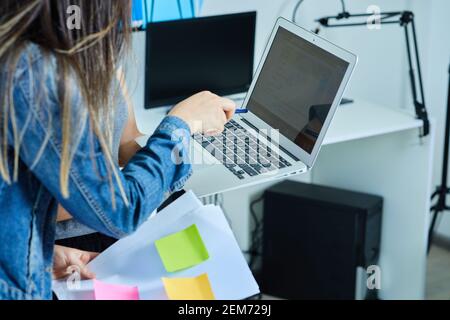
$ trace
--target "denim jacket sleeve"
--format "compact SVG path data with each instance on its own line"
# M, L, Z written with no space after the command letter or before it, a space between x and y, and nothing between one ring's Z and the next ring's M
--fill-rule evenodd
M134 156L122 172L117 167L117 173L123 187L127 201L121 195L119 184L115 178L109 178L110 174L103 154L96 138L92 136L88 120L83 126L76 149L73 153L73 159L69 175L69 198L65 199L60 192L60 172L62 143L60 107L55 97L56 83L54 72L44 79L38 78L43 72L45 62L42 57L32 63L31 68L23 67L15 79L14 94L14 101L16 113L16 126L20 132L21 140L20 159L61 205L73 215L76 220L93 229L116 238L120 238L136 230L160 204L167 192L172 192L182 188L192 171L188 158L190 134L189 128L184 121L176 117L167 116L148 141L146 146ZM48 97L40 99L41 89L38 82L44 82ZM73 110L81 109L80 100L74 101Z

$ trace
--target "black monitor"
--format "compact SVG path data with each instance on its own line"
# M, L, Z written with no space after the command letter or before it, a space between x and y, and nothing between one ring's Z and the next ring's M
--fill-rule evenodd
M172 105L200 91L208 90L220 95L228 95L246 92L250 87L253 75L256 19L256 12L242 13L154 23L147 25L146 62L145 95L145 109L153 108L161 106Z

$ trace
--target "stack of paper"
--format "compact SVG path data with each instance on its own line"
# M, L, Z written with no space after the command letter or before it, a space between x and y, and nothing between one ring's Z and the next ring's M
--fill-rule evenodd
M167 300L210 300L214 299L225 300L245 299L259 293L259 288L243 256L224 215L220 208L213 206L203 206L193 193L189 192L142 225L136 233L119 241L90 263L89 267L97 276L96 281L81 281L79 285L62 281L54 282L54 290L59 299L66 300Z

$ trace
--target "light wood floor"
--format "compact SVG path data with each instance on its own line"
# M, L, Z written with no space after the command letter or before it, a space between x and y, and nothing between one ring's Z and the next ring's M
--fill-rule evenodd
M428 260L427 280L426 291L426 298L430 300L450 300L450 250L447 248L439 246L432 246Z

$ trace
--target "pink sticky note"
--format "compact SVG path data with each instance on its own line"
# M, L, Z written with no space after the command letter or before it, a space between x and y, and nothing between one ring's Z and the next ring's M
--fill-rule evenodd
M98 280L94 280L94 284L95 300L139 300L139 292L137 287L121 285L116 285L104 283Z

